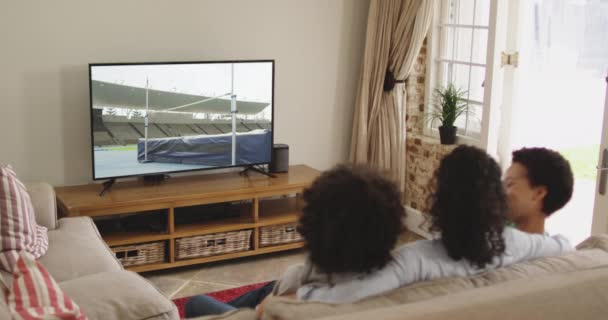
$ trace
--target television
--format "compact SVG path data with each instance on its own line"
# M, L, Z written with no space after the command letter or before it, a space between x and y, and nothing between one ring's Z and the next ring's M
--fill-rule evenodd
M177 172L270 164L273 141L274 74L274 60L248 60L244 61L165 62L141 63L105 63L89 64L92 166L94 180L138 176L161 175Z

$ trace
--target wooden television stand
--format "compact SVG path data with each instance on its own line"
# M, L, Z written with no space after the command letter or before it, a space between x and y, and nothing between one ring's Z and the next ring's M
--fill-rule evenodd
M56 191L60 217L89 216L95 220L104 240L117 254L123 248L131 246L137 256L137 245L162 243L162 255L158 262L127 266L129 270L140 272L176 267L281 251L304 247L301 241L264 246L260 242L261 234L271 226L292 225L297 222L302 205L301 193L321 172L304 165L290 166L288 173L276 174L277 178L270 178L258 173L243 175L233 172L171 178L160 184L145 184L141 181L118 182L103 197L99 196L101 184L91 184L79 186L57 187ZM192 258L181 258L177 246L182 239L245 230L252 230L248 245L244 251L225 253ZM214 213L213 219L197 220L201 216ZM222 208L230 212L224 218ZM155 228L147 226L149 220Z

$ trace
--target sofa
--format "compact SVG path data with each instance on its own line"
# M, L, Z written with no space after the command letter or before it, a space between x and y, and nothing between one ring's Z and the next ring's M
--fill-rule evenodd
M344 304L334 304L298 301L283 297L271 297L265 307L262 319L283 320L317 319L328 320L359 320L368 319L431 320L448 319L452 320L487 319L497 320L518 319L548 319L555 320L578 319L608 319L608 235L598 235L589 238L577 246L577 250L560 256L542 258L520 263L469 277L452 277L417 283L354 303ZM251 320L256 318L254 310L235 310L237 311L218 316L199 317L198 320Z
M108 320L115 319L180 319L176 306L144 278L133 272L126 271L103 240L91 218L87 217L78 217L57 219L57 210L54 189L47 183L26 184L35 212L36 222L48 229L49 249L39 261L59 284L62 289L85 313L89 320L100 319ZM0 319L10 319L10 314L6 302L5 292L0 289ZM11 284L12 274L0 270L0 272L6 283Z

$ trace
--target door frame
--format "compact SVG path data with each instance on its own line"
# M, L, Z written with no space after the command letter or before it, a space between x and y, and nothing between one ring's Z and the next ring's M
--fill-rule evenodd
M594 209L592 223L592 235L599 234L608 233L608 192L602 196L599 192L600 188L600 176L602 172L598 169L596 180L596 190L594 204ZM608 72L605 79L606 81L606 92L604 106L603 125L599 156L597 163L598 168L602 167L603 150L608 149Z

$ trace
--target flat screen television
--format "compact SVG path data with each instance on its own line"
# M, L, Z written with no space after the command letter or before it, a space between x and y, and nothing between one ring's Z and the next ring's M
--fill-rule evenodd
M166 62L160 63L102 63L89 65L92 162L93 180L110 179L124 177L154 175L199 170L270 164L273 143L274 60L247 61Z

